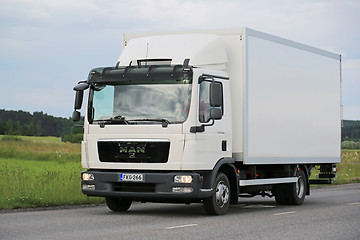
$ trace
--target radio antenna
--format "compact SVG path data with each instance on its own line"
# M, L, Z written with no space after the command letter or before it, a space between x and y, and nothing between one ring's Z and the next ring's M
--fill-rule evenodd
M148 66L147 62L148 56L148 51L149 43L147 43L146 53L146 57L145 66L147 67Z

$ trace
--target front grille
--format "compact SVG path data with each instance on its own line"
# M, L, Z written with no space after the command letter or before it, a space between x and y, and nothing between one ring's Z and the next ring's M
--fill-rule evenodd
M115 183L114 185L114 189L115 191L126 192L155 192L155 184L153 183Z
M166 163L168 160L169 150L170 146L170 142L166 141L162 142L150 142L110 141L98 141L98 150L99 158L101 162L111 162L134 163Z

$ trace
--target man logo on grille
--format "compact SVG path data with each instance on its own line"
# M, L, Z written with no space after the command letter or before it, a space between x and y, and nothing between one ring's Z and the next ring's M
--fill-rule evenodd
M130 159L131 158L136 158L136 154L145 154L145 146L139 146L135 147L133 146L127 147L121 146L120 142L118 145L119 145L120 149L120 153L126 154L127 152Z

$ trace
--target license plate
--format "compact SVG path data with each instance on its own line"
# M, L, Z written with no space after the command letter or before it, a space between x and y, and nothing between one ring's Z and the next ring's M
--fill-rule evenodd
M144 180L144 175L142 174L135 174L127 173L123 173L119 175L119 179L120 181L137 182L143 182Z

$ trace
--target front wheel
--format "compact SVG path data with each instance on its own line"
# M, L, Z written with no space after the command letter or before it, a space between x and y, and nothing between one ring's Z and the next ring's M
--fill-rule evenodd
M225 214L228 209L230 202L230 186L229 181L227 177L224 173L220 172L217 176L216 179L213 193L211 197L204 200L204 206L207 213L211 215L220 215Z
M116 212L123 212L127 211L130 207L132 203L132 200L130 199L126 199L111 197L105 197L106 203L109 209Z

